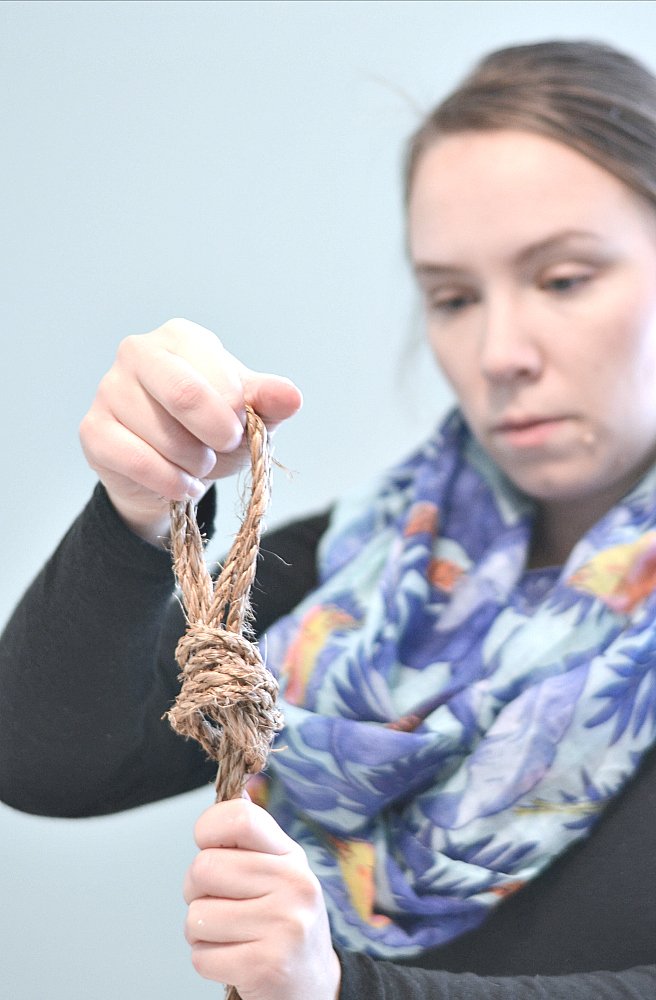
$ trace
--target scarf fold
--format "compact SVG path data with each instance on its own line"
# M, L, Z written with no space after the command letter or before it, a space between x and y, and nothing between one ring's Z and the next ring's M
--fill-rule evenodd
M587 835L605 806L633 774L656 735L656 473L654 469L577 544L564 567L525 571L534 511L473 440L459 411L453 412L437 434L405 463L337 505L319 550L320 586L266 633L267 664L280 679L285 724L266 775L250 782L251 793L303 847L323 887L334 937L343 946L385 958L405 957L444 943L480 924L494 905L532 879L569 846Z

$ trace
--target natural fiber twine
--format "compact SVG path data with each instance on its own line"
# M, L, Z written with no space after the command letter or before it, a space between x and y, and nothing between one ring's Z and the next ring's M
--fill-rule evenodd
M265 668L257 645L248 638L250 613L249 594L254 579L263 517L270 494L271 452L266 428L257 414L246 405L246 432L251 448L251 494L244 520L214 587L204 560L203 545L192 502L170 502L173 567L183 598L188 629L177 645L176 657L181 668L182 689L167 716L173 728L183 736L195 738L218 764L216 802L240 797L249 777L263 770L274 735L283 725L282 715L275 705L278 686L272 674ZM235 987L228 987L225 1000L240 1000Z

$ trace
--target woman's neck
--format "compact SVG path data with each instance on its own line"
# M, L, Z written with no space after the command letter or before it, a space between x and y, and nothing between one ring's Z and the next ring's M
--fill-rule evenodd
M586 508L581 510L581 505L574 502L556 504L552 503L540 505L535 520L527 568L532 569L562 565L578 541L606 511L608 506L594 513Z
M532 569L561 565L565 562L575 545L590 529L599 520L635 486L647 469L640 469L593 496L559 501L542 501L538 504L527 568Z

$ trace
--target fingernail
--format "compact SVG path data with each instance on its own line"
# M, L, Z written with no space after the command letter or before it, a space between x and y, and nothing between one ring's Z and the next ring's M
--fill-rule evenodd
M236 449L241 443L243 436L243 429L240 423L238 426L234 428L232 438L228 440L228 441L221 450L225 452L230 452Z
M192 478L189 483L187 493L188 498L194 500L202 496L205 491L205 486L199 479Z

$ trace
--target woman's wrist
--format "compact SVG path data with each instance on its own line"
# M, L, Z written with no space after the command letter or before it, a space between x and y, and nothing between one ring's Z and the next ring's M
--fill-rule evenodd
M136 511L127 504L107 491L108 497L117 514L126 525L137 535L144 540L157 547L167 549L170 541L170 517L167 510L160 513L141 511Z

